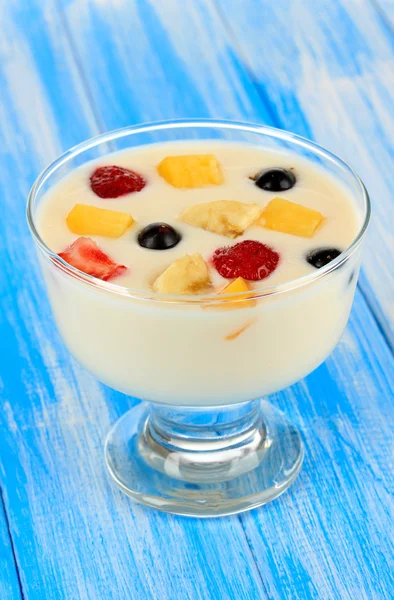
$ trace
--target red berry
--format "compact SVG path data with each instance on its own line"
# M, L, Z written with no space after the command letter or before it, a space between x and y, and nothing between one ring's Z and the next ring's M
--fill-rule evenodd
M68 263L81 271L104 281L107 281L122 274L127 268L126 266L117 264L108 257L97 245L92 239L85 237L80 237L73 243L66 248L63 252L59 253L59 256Z
M264 279L270 275L277 267L279 263L280 257L278 253L268 246L257 241L251 240L246 240L232 246L223 247L216 250L213 255L212 260L215 267L221 276L230 279L241 277L247 280L256 281Z
M129 193L141 191L146 186L146 181L142 175L126 168L115 166L104 166L96 169L90 178L91 188L95 194L102 198L115 198Z

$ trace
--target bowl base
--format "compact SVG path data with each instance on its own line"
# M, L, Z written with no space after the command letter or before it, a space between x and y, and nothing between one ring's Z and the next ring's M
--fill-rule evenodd
M265 401L258 401L258 417L253 429L235 443L233 437L231 447L220 438L219 444L213 440L201 450L196 452L196 443L191 448L186 437L180 447L178 437L176 447L167 439L167 444L161 444L150 425L151 415L149 405L142 403L133 408L117 421L107 436L105 447L105 458L108 469L116 484L127 494L138 502L161 511L192 517L215 517L238 513L252 509L267 503L279 496L291 485L301 469L303 458L303 445L299 432L280 412Z

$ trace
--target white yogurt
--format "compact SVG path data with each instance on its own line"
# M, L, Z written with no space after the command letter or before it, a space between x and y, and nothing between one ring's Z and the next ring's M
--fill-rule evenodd
M279 252L281 259L278 267L267 279L251 284L257 290L296 279L316 270L304 260L309 250L324 247L348 248L359 231L361 219L351 192L330 175L313 164L292 154L282 154L247 145L212 141L152 145L113 154L79 168L48 191L39 208L38 230L46 244L57 254L78 237L68 230L65 218L76 202L130 213L137 223L119 239L92 236L101 249L117 262L128 266L128 272L111 283L138 290L150 290L153 280L177 258L198 252L207 260L217 248L249 239L261 241ZM81 282L62 272L46 259L42 260L54 313L60 330L71 352L89 370L109 386L142 399L181 405L214 405L245 401L277 391L305 376L326 358L337 342L344 328L351 308L360 257L357 252L340 268L323 278L296 290L259 299L255 306L233 310L205 310L202 306L145 301L109 293ZM179 222L176 218L187 206L215 200L234 200L258 204L263 208L272 198L279 196L320 211L326 218L311 240L253 226L235 240ZM184 190L173 188L156 173L156 166L166 155L214 153L223 168L224 185ZM148 183L144 190L114 199L101 199L90 190L89 178L96 165L115 164L133 169L144 175ZM159 221L169 223L182 234L182 241L170 250L158 251L141 248L137 242L137 233L146 225ZM278 194L260 190L249 177L268 167L293 168L298 181L291 190ZM219 291L227 282L211 267L213 285Z

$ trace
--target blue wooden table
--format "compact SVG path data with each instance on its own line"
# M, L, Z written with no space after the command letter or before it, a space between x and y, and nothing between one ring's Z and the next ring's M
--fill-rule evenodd
M260 599L378 600L394 598L394 224L394 0L13 0L0 7L0 249L1 253L0 372L1 423L0 600L135 600ZM325 364L303 381L273 399L303 431L307 456L300 477L285 495L266 507L235 517L201 521L160 514L136 505L111 484L104 468L102 443L110 426L134 401L99 384L70 358L55 328L24 217L25 200L34 178L47 163L69 147L97 133L135 123L179 117L218 117L270 124L312 138L347 160L364 179L374 203L374 218L364 255L364 264L350 322L340 344Z

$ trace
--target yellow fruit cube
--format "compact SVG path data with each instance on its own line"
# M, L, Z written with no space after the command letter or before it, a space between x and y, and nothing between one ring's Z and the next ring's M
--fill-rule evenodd
M268 229L303 237L311 238L324 219L324 216L319 212L296 203L294 203L282 198L273 198L264 209L258 223Z
M81 235L96 235L114 238L121 237L134 222L133 217L129 214L125 213L83 204L76 204L67 216L66 221L69 228L73 233Z
M168 183L177 188L196 188L211 185L219 185L223 183L223 177L220 165L214 155L210 154L204 155L196 155L168 156L161 161L157 167L158 172Z
M247 281L241 277L238 277L238 278L234 280L230 283L224 288L219 292L222 294L230 294L244 292L249 291L249 285Z
M219 200L200 204L189 207L182 212L180 216L180 220L188 224L202 228L231 238L235 238L240 235L251 225L258 219L261 213L261 208L256 204L250 204L229 200Z
M174 261L156 280L153 285L153 289L157 292L168 294L193 294L207 289L210 284L210 278L207 265L201 255L197 253L193 255L186 255Z
M232 294L249 291L251 288L247 281L241 277L238 277L218 293L221 294ZM221 308L244 308L253 306L257 303L253 300L246 300L244 295L243 297L236 300L229 298L224 298L222 302L224 301L229 303L228 306L221 305Z

